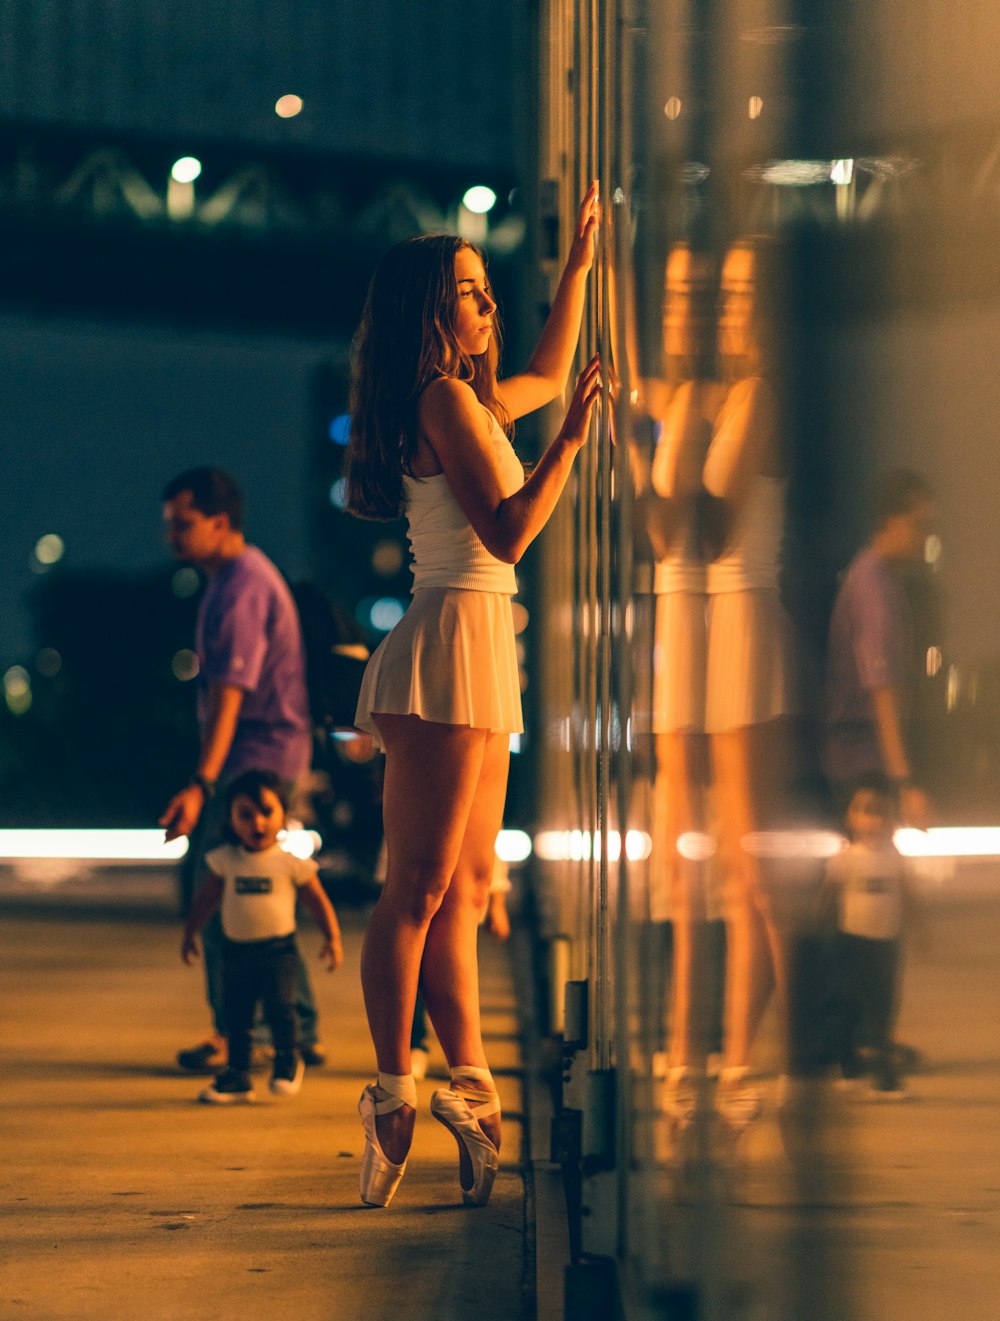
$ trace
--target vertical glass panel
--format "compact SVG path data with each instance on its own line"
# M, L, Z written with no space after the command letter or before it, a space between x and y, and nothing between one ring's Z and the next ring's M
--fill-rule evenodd
M616 1253L629 1289L655 1315L692 1306L700 1317L869 1317L958 1305L965 1315L988 1313L983 1282L997 1277L986 1247L950 1228L963 1215L993 1215L1000 1145L992 1140L996 1044L992 948L1000 926L995 835L971 830L1000 825L1000 626L991 599L1000 564L1000 471L990 443L998 415L1000 123L992 73L1000 50L996 8L848 2L832 11L809 0L607 0L576 9L572 79L577 135L563 165L568 183L598 172L605 197L603 248L591 333L606 362L605 420L577 486L572 594L574 810L589 855L565 929L590 985L589 1071L612 1074L618 1109L613 1159L583 1161L583 1250ZM588 1124L597 1125L599 1077L574 1094Z

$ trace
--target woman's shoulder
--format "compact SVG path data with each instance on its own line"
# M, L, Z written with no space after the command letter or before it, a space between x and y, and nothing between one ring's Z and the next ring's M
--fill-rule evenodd
M418 410L422 418L428 412L432 415L441 414L447 416L479 408L479 401L471 385L453 376L443 374L436 377L423 388L418 401Z
M431 382L422 392L418 405L418 415L421 437L421 448L428 445L441 460L441 450L458 452L466 449L470 439L477 439L484 444L499 437L506 440L506 434L495 416L482 402L470 383L451 377L443 376Z
M774 398L773 389L762 375L750 375L741 377L731 384L722 396L724 407L746 406L771 406Z

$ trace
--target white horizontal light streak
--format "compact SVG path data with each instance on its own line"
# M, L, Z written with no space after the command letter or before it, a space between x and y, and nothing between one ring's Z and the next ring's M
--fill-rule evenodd
M0 834L0 862L16 862L30 860L71 860L83 862L166 863L177 861L187 853L188 841L185 837L164 844L162 829L1 829ZM283 833L278 841L285 850L301 858L312 857L322 843L316 832L295 828Z
M1000 857L1000 826L933 827L925 831L902 827L894 833L894 843L903 857L950 859ZM763 859L829 859L846 847L847 841L836 831L816 829L799 829L750 833L740 843L747 853ZM535 854L544 861L580 861L600 856L600 837L581 830L541 831L535 837ZM687 832L678 837L676 847L680 856L691 861L706 861L717 853L717 842L713 836L700 832ZM626 854L632 862L648 858L652 851L651 839L645 832L629 831L626 837ZM620 856L621 844L618 832L609 832L609 860L616 861Z
M717 847L715 839L710 835L700 832L685 832L677 838L677 852L683 858L690 861L702 861L706 860L714 855Z
M503 829L498 834L495 845L496 856L503 862L516 863L525 861L532 854L532 843L531 838L525 831L510 829Z
M537 856L546 861L578 861L602 857L601 833L577 830L543 831L535 835L534 849ZM633 830L627 832L625 838L625 852L629 861L641 861L649 857L652 847L651 838L647 832ZM614 862L620 860L622 847L621 834L612 830L608 835L608 860Z
M169 862L183 857L189 847L186 837L165 844L162 829L0 829L0 861L16 861L30 859L71 859L83 861L150 861Z
M187 854L188 840L183 838L164 844L162 831L155 829L0 829L0 863L57 859L85 862L175 862ZM895 844L904 857L920 858L1000 857L1000 826L931 827L927 832L903 827L894 834ZM495 849L498 858L509 863L523 862L534 852L545 861L578 861L601 857L601 834L582 830L540 831L533 839L522 830L504 829L498 833ZM768 858L829 858L844 848L844 840L837 832L817 830L759 832L744 837L743 846L752 855ZM323 845L317 832L295 827L278 837L282 847L299 858L311 858ZM688 832L677 839L678 852L685 858L703 861L716 853L716 840L706 833ZM647 859L653 850L649 833L631 829L625 836L626 857L633 862ZM608 833L608 860L619 861L621 854L621 835L616 830Z
M844 848L844 838L838 833L833 831L803 829L795 830L756 832L744 836L741 842L744 851L754 856L769 859L794 858L827 859L839 853Z
M948 858L971 857L1000 857L1000 826L956 826L952 827L934 827L924 831L904 827L895 832L894 841L899 852L906 857L933 857Z

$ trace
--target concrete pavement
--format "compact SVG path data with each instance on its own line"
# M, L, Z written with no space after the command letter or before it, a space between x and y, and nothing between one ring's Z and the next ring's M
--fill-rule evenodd
M201 1081L180 1075L171 1063L178 1046L195 1043L205 1023L200 974L181 965L170 877L107 872L42 888L0 880L0 1141L0 1321L258 1321L453 1320L532 1321L561 1321L566 1215L558 1170L548 1164L543 1088L533 1086L534 1160L522 1174L523 1094L513 979L507 950L483 939L484 1017L506 1117L503 1167L489 1208L469 1211L458 1203L454 1142L426 1111L434 1079L420 1085L421 1110L410 1168L388 1211L363 1210L356 1195L361 1133L354 1106L371 1067L356 971L364 913L344 909L347 966L331 977L318 964L315 981L331 1063L308 1074L300 1097L280 1103L262 1086L258 1105L226 1111L194 1102ZM717 1168L702 1206L659 1156L659 1113L638 1117L630 1193L629 1266L635 1276L629 1320L666 1317L663 1281L700 1279L702 1315L714 1321L991 1321L1000 1315L1000 957L1000 879L995 865L981 870L981 885L944 888L927 902L928 943L908 967L900 1030L928 1058L903 1105L877 1105L824 1084L781 1108L772 1069L765 1082L767 1107L730 1168ZM314 960L319 936L306 927L302 948Z
M235 1321L240 1318L306 1321L473 1316L484 1321L520 1321L534 1315L532 1253L521 1169L522 1082L512 981L505 949L483 940L483 1014L505 1114L503 1163L489 1208L469 1210L459 1202L455 1142L426 1109L435 1079L420 1084L421 1111L408 1173L389 1210L362 1209L356 1185L363 1138L355 1107L371 1068L357 973L364 914L343 910L347 963L332 977L316 964L315 984L330 1063L309 1074L297 1099L272 1099L261 1076L257 1105L222 1109L195 1103L202 1081L181 1075L171 1064L178 1047L195 1043L206 1021L199 973L182 966L168 877L107 875L91 879L76 905L70 884L28 904L17 892L0 895L3 992L0 1014L3 1137L0 1317L34 1321ZM318 953L319 934L307 926L302 945L308 960Z

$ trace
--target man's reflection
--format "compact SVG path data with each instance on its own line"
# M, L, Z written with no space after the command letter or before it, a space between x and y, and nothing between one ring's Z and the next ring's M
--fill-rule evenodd
M904 579L907 567L923 564L926 541L934 526L933 496L927 481L918 473L904 468L884 473L877 487L875 527L871 540L852 560L840 585L830 625L828 667L826 767L838 806L843 809L851 798L858 777L882 773L898 789L902 819L910 826L927 827L930 815L927 799L916 778L910 729L917 679L916 662L918 652L913 614Z

